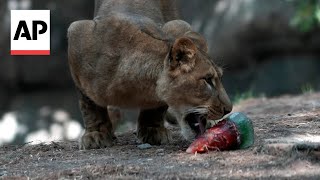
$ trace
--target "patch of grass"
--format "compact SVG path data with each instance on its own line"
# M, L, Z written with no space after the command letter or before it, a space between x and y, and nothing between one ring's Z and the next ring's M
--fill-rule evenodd
M301 88L301 92L304 94L309 94L314 92L314 88L312 84L308 83L304 84Z
M291 20L290 23L293 27L295 27L302 32L309 32L319 27L320 27L320 0L301 0L299 1L287 0L292 2L297 9L296 10L294 17L293 16Z
M248 90L248 91L241 93L236 93L236 94L233 99L233 103L235 104L239 104L240 102L248 99L253 98L255 97L253 92L252 90Z

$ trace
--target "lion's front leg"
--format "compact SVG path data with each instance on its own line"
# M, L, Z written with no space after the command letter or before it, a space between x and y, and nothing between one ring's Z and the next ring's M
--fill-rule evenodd
M113 141L115 138L113 131L112 124L109 117L107 109L98 106L92 101L89 98L82 94L79 101L80 107L84 121L85 131L84 135L81 137L80 142L80 149L97 149L102 148L109 147L113 145Z
M170 133L164 126L164 116L167 110L167 106L158 108L155 109L141 110L138 120L138 137L143 143L147 143L151 144L156 145L164 144L169 142L171 138L171 134Z

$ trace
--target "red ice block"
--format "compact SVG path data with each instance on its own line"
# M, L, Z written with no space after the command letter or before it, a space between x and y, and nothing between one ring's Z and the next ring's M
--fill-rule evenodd
M214 126L209 129L202 135L193 142L186 151L188 153L202 153L206 152L210 150L219 150L217 151L239 149L250 147L254 142L254 135L253 128L251 120L241 113L233 113L230 117L221 121Z

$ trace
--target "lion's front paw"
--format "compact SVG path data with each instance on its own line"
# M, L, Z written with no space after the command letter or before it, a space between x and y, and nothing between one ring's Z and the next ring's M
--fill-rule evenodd
M158 145L168 143L171 139L171 133L164 127L147 127L143 128L140 128L138 131L138 138L144 143L148 143L154 145Z
M81 150L92 149L98 149L103 148L110 147L113 145L113 141L114 137L105 132L94 131L92 132L85 132L85 134L81 137L80 144L80 148Z

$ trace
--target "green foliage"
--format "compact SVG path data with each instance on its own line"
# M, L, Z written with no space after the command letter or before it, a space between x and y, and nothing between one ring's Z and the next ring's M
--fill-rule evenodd
M314 89L312 85L313 84L307 83L305 84L301 87L301 90L304 95L305 94L311 93L314 92Z
M290 23L293 26L297 28L302 32L308 32L320 26L320 0L292 0L291 2L297 7L296 12Z
M233 103L235 104L238 104L242 101L252 98L254 98L254 94L252 90L251 89L247 91L242 93L236 93L236 94L233 99Z

